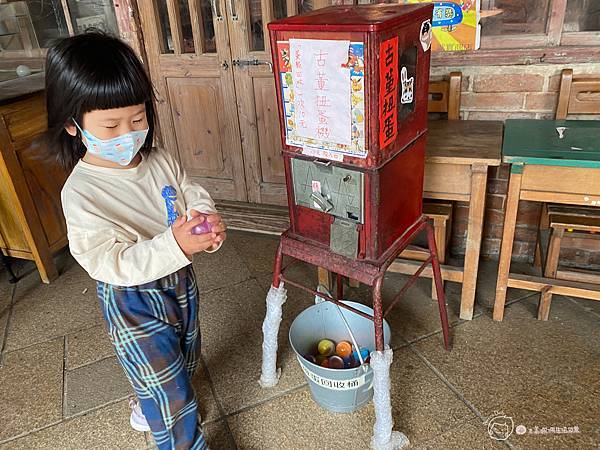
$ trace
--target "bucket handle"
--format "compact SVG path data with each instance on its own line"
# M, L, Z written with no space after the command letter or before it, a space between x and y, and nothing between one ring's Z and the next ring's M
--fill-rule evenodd
M334 303L337 310L340 315L349 334L353 345L356 350L362 368L365 373L367 369L361 353L360 348L352 331L351 328L343 314L340 306ZM317 290L318 292L331 296L331 295L327 288L319 283ZM315 303L324 301L323 299L317 296L315 298ZM320 300L318 302L317 298Z

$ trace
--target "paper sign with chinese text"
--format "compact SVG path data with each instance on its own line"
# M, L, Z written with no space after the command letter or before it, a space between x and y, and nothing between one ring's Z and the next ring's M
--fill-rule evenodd
M328 142L350 146L351 138L350 91L350 75L347 66L350 41L295 39L290 39L290 50L292 74L294 81L294 106L299 118L296 124L297 134L302 138Z
M285 124L286 144L303 148L303 153L331 160L341 161L344 155L362 158L367 156L365 145L365 77L364 44L360 42L312 40L293 40L289 42L281 41L277 42L278 65L281 84ZM327 83L336 79L335 86ZM298 41L302 41L300 46L298 54Z

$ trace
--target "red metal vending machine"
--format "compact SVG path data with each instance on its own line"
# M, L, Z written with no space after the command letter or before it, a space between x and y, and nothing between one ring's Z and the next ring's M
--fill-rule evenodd
M352 258L378 260L421 214L425 140L426 136L432 5L383 6L332 7L269 24L278 97L292 233L329 247L335 252Z
M286 299L283 282L303 289L373 321L376 349L370 354L375 380L389 380L390 349L384 348L383 319L428 264L432 263L445 346L449 349L449 332L440 269L431 227L422 213L422 203L430 59L432 4L406 5L374 5L330 7L268 24L274 67L291 227L282 236L276 259L273 282L267 298L267 312L264 324L262 384L270 387L277 383L275 364L281 306ZM382 307L381 288L385 272L391 263L421 231L426 231L430 255L384 312ZM326 269L337 275L337 294L335 298L290 279L281 272L283 255ZM389 385L374 382L376 423L374 442L382 448L399 448L400 444L390 444L391 424ZM343 303L342 277L349 277L373 287L373 315L367 314Z

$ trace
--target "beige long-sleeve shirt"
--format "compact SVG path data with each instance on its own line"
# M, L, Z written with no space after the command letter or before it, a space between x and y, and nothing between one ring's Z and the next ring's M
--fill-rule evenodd
M169 225L169 219L174 220L176 214L183 215L193 209L206 213L216 212L214 203L207 191L190 180L174 158L167 151L155 149L141 161L137 167L129 169L115 169L96 166L79 160L65 184L61 194L63 209L66 220L70 250L73 256L93 279L119 286L133 286L149 282L168 275L191 263L177 243Z

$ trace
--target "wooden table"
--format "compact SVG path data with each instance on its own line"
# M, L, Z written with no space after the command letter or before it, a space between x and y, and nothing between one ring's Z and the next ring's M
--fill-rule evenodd
M555 294L570 295L589 299L600 300L599 286L569 281L522 275L510 273L510 265L519 200L523 200L578 205L587 205L600 207L600 145L597 140L600 135L600 121L511 120L506 121L503 151L503 161L511 164L511 170L502 242L493 319L499 321L503 319L507 290L510 287ZM557 127L566 127L561 140Z
M498 121L452 121L441 120L429 122L428 141L427 140L424 191L424 198L469 202L469 217L464 268L442 265L442 275L445 280L462 283L461 305L460 318L467 320L472 319L474 304L483 226L488 169L491 166L499 166L501 162L502 137L503 123ZM413 274L420 263L399 259L390 267L390 271ZM425 276L432 277L432 270L423 271Z

